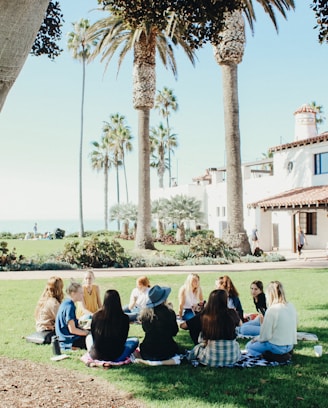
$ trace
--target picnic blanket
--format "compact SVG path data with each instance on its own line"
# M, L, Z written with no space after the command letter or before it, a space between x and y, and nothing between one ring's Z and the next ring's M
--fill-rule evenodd
M316 334L305 332L297 332L297 340L302 341L300 340L313 341L318 341L318 338ZM254 337L255 336L250 336L239 334L238 333L237 338L242 339L250 339Z
M162 360L151 361L153 360L145 360L141 358L137 358L132 355L131 358L133 363L137 363L152 366L171 365L180 365L182 359L181 355L177 355L173 356L171 359L160 361Z
M241 358L235 363L227 367L234 368L248 368L256 366L267 366L269 367L282 366L291 364L291 360L284 362L268 361L266 360L262 357L254 357L247 354L242 354Z
M87 352L79 359L83 362L89 367L94 367L110 368L116 366L120 366L124 365L129 364L132 362L131 357L127 357L124 361L118 362L100 360L96 360L92 359L92 358L88 352Z

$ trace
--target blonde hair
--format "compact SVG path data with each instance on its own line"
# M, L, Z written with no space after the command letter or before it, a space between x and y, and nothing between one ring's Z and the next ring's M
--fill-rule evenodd
M149 277L143 276L142 276L138 278L137 279L136 281L137 285L142 285L140 286L148 287L149 289L150 285L150 282L148 278Z
M84 275L83 284L86 284L86 277L89 273L90 277L91 275L92 281L95 281L95 276L93 271L91 270L87 270Z
M67 288L66 287L66 292L69 296L71 293L75 293L79 291L79 289L82 289L82 285L78 282L77 282L72 279L71 280L71 281Z
M268 305L269 306L280 303L286 304L287 302L283 286L281 282L279 281L271 281L268 286L266 292L266 297Z
M35 312L35 316L37 317L41 309L49 298L55 298L60 304L64 298L64 294L63 290L64 284L62 278L61 278L57 276L53 276L48 279L48 280L45 288L37 304Z
M194 287L193 289L192 283L196 278L199 284L200 281L200 278L198 274L194 273L190 273L187 277L185 282L183 286L185 289L185 293L193 293L198 297L200 296L201 292L200 284L196 289L194 293Z

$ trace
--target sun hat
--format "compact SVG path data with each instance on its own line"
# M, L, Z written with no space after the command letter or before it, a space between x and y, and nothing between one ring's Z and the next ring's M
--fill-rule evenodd
M159 285L155 285L150 289L148 294L149 300L146 305L148 308L155 307L161 304L166 300L169 295L171 291L171 288L167 287L160 287Z

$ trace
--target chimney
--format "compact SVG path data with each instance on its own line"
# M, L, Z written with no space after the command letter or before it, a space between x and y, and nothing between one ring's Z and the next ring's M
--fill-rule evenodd
M316 117L316 110L311 107L309 104L304 104L294 112L295 118L295 128L294 141L302 140L312 138L317 136Z

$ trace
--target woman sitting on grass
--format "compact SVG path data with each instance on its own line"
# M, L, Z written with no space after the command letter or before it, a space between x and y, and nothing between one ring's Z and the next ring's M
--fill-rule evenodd
M188 274L188 276L184 284L179 291L179 315L181 319L186 321L192 318L195 314L195 309L198 305L202 306L204 301L203 296L202 290L200 286L200 279L199 275L195 273Z
M136 287L132 291L130 297L129 305L124 307L123 310L129 317L130 321L136 321L140 312L146 305L149 299L148 294L150 287L150 281L146 276L142 276L136 279Z
M143 359L152 361L161 360L161 361L170 359L179 353L179 347L173 338L178 332L178 326L176 320L176 313L165 303L171 290L171 288L156 285L149 290L149 301L146 308L141 312L140 317L143 329L145 333L145 337L143 341L140 345L140 354Z
M139 344L138 338L128 338L129 324L129 317L123 312L119 293L115 290L107 290L105 294L102 308L93 315L91 325L91 334L86 338L87 346L91 358L99 360L120 362L123 361L132 354Z
M200 316L201 336L200 343L195 346L191 351L188 357L189 360L197 360L204 365L214 367L219 367L228 366L238 361L241 356L239 345L236 339L236 328L240 323L240 319L237 313L234 309L228 308L227 303L227 291L219 289L211 292L207 303L203 311Z
M261 317L262 322L259 336L247 343L246 348L249 354L254 356L258 356L266 352L270 352L277 355L284 355L290 352L293 348L294 344L297 344L297 314L295 308L292 304L287 302L282 284L278 281L271 281L267 289L266 294L268 305L264 318Z
M223 289L227 291L228 295L228 307L236 310L242 322L243 322L243 309L239 298L239 294L232 281L229 276L225 275L226 276L219 277L219 278L216 282L216 288L219 289Z
M260 317L264 315L266 311L267 307L266 302L266 297L263 291L263 285L262 281L256 280L251 283L250 290L256 310L258 314L256 317L247 321L241 325L238 331L241 335L246 336L256 336L260 334Z
M64 296L63 287L64 287L63 280L59 277L54 276L50 277L44 290L37 304L35 312L36 328L36 332L43 332L48 331L55 332L55 319L60 305L63 300Z
M60 345L61 349L68 349L77 348L86 349L85 339L89 332L80 328L77 321L75 310L76 312L75 302L82 300L83 294L82 286L80 283L72 281L66 290L69 298L64 300L61 304L58 311L55 322L55 328L56 334L59 338Z
M83 297L81 302L77 302L76 317L82 320L90 319L94 313L102 307L102 302L100 296L100 291L99 286L95 284L95 276L92 270L89 270L85 272L83 283Z

